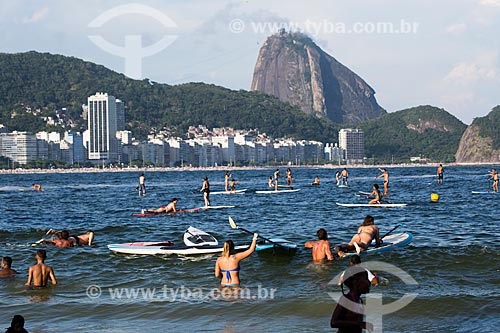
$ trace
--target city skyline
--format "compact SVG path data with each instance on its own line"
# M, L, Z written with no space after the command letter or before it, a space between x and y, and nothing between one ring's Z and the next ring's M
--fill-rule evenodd
M129 54L141 58L140 66L133 68L144 78L167 84L179 84L187 82L206 82L234 89L249 89L258 52L264 41L280 27L304 31L323 49L359 75L374 88L379 104L390 112L425 104L442 107L468 125L476 117L484 116L499 103L496 93L500 84L499 54L500 46L497 36L500 29L500 0L451 1L401 3L395 0L358 3L312 1L307 6L297 0L284 3L257 0L250 3L221 0L207 2L197 1L173 1L166 3L159 1L139 1L133 8L129 2L111 1L104 6L95 0L87 2L46 0L37 2L25 1L0 3L0 25L6 33L1 36L1 52L22 52L33 50L73 56L100 64L122 73L127 72L125 58L114 55L112 45L121 48L142 44L143 48L158 44L157 49L146 49L142 54ZM67 13L80 13L76 17Z

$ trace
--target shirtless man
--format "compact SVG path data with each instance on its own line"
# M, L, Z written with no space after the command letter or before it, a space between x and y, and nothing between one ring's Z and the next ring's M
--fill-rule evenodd
M33 191L42 191L42 187L41 184L37 184L35 183L33 184L32 185Z
M312 252L313 262L321 262L325 260L325 259L330 260L334 260L334 258L330 248L330 244L328 240L328 236L326 230L321 228L317 231L317 235L319 240L315 241L308 241L303 245L307 248L311 248Z
M319 176L316 176L313 183L311 184L314 185L320 185L320 180Z
M378 184L374 184L372 193L368 196L366 197L369 198L373 197L374 199L373 198L370 202L369 200L369 204L381 204L382 202L382 193L380 192Z
M11 268L12 262L12 258L8 256L2 258L0 274L0 277L9 277L17 273L18 272L12 269Z
M443 182L443 174L444 170L442 164L440 164L437 169L438 183L440 186Z
M493 184L492 187L494 192L498 192L498 186L499 180L498 173L496 169L492 169L490 178L488 178L493 180Z
M346 185L347 187L348 183L348 172L346 168L343 168L343 169L340 175L342 180L342 185Z
M370 245L375 238L376 245L374 246L379 247L382 242L380 238L379 232L379 228L374 224L374 218L368 214L364 219L363 223L359 226L356 234L352 237L351 241L347 244L343 244L339 246L335 246L335 251L341 258L345 252L351 252L355 250L358 254L363 250L367 250Z
M145 196L146 194L145 180L145 176L144 173L142 173L139 178L139 185L138 187L139 191L139 195L141 196Z
M375 178L382 178L383 176L384 182L384 191L383 195L386 196L388 196L389 177L389 173L388 173L387 169L383 168L379 168L379 170L383 173Z
M229 189L231 193L236 193L236 185L239 183L233 178L232 178L229 184Z
M44 261L46 258L46 250L38 250L36 254L37 264L29 267L28 275L28 279L25 285L30 287L32 282L34 287L46 287L50 277L53 286L57 284L55 275L52 267L45 264Z
M85 234L77 236L70 236L68 240L73 241L74 246L82 246L86 245L91 246L93 242L94 237L94 233L92 230L88 230Z
M166 206L161 206L160 208L156 209L145 209L144 212L145 213L159 214L162 213L175 213L177 212L176 205L178 201L178 199L177 198L173 198Z
M49 230L48 234L55 234L57 237L57 239L52 239L44 240L43 243L50 244L52 244L57 247L69 247L73 246L73 242L69 239L70 237L68 230L63 230L60 232L56 232L52 230Z

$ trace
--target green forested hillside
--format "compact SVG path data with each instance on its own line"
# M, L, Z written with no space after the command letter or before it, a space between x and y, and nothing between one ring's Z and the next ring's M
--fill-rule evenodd
M337 141L338 127L331 123L303 113L296 108L264 94L255 92L229 90L218 86L199 83L193 83L174 86L130 79L104 67L75 58L45 53L29 52L14 54L0 54L0 122L12 130L40 131L48 129L44 122L37 117L23 112L22 104L35 108L42 108L42 115L52 116L56 109L67 108L65 114L82 128L87 127L81 118L81 105L86 103L87 97L98 92L106 92L119 98L125 102L127 126L137 137L143 137L148 133L150 128L160 129L166 127L176 130L177 134L182 135L190 125L205 125L209 128L214 127L232 127L236 129L251 129L256 128L274 137L290 137L328 142Z
M420 106L390 113L360 125L365 133L365 149L367 156L381 162L389 162L393 160L397 162L407 162L410 157L417 156L428 158L433 161L451 162L455 159L454 155L457 150L461 137L467 126L444 110L431 106Z
M475 125L479 127L479 135L482 137L487 137L492 138L492 149L496 150L500 149L500 104L499 106L494 107L490 113L484 117L477 118L473 121L471 125Z

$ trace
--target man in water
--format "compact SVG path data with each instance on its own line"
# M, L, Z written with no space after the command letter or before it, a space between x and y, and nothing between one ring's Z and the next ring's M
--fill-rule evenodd
M442 164L440 164L437 169L438 182L437 182L440 186L443 182L443 174L444 170Z
M311 184L314 185L320 185L320 180L319 176L316 176L313 183Z
M9 277L13 275L17 274L17 271L11 269L12 262L12 258L8 256L6 256L2 258L0 274L0 277Z
M379 170L383 173L375 178L382 178L383 176L384 182L384 196L388 196L389 177L389 173L388 173L387 169L383 168L379 168Z
M58 239L52 239L44 240L43 243L50 244L52 244L57 247L69 247L73 246L73 242L69 239L70 235L68 230L63 230L60 232L55 232L55 231L51 229L47 234L55 234L57 238Z
M39 184L33 183L32 185L33 191L42 191L42 187L41 184Z
M88 230L86 233L78 236L72 235L66 238L70 242L70 246L80 246L87 245L91 246L94 238L94 233L92 230ZM69 234L69 231L65 230L57 232L51 228L45 235L55 234L58 238L58 240L44 240L43 243L51 243L59 247L66 247L69 245L61 246L56 245L56 242L60 243L60 239L64 239L66 232ZM66 242L62 243L66 245Z
M493 180L493 184L492 187L494 192L498 192L498 186L499 180L498 173L496 169L492 169L490 178L488 178Z
M205 175L201 190L199 191L203 192L205 204L205 208L206 207L210 206L210 201L209 197L210 191L210 187L208 179L207 175L206 177Z
M178 199L177 198L173 198L166 206L161 206L160 208L156 209L147 209L143 210L143 213L150 213L154 214L167 213L175 213L177 212L176 205L178 201Z
M37 264L29 267L28 275L28 279L25 285L30 286L33 281L33 287L46 287L49 279L50 278L52 285L56 285L57 283L55 275L52 267L45 264L44 262L46 258L46 251L39 249L36 254Z
M311 248L312 252L313 262L321 262L325 260L325 259L330 260L334 260L334 258L330 248L330 244L328 240L327 230L320 228L317 232L318 241L308 241L303 245L307 248Z
M347 187L348 183L348 172L346 168L344 167L341 173L342 185L346 185Z

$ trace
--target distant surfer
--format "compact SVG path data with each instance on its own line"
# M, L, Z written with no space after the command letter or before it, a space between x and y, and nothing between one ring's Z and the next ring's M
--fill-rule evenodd
M202 188L199 190L204 193L203 194L204 198L205 206L206 207L210 206L210 201L209 197L210 191L210 187L209 183L208 178L209 177L205 176L202 184Z
M327 231L323 228L319 228L316 233L319 240L315 241L308 241L303 245L307 248L311 248L312 252L313 262L321 262L325 260L334 260L333 254L332 254L329 241L328 242L328 238Z
M283 177L280 174L279 169L276 169L273 175L274 177L274 183L275 191L278 191L278 181L280 177Z
M36 256L37 264L29 267L28 274L28 281L24 284L30 287L33 281L33 287L46 287L49 279L50 278L52 285L56 285L57 283L55 275L52 267L45 264L44 262L47 256L45 250L41 249L37 251Z
M444 169L442 165L443 164L440 164L437 169L438 182L437 182L440 186L443 182L443 177Z
M320 184L320 178L317 176L316 176L312 184L312 185L319 186Z
M346 168L344 167L340 175L342 180L342 185L348 186L348 172Z
M157 209L145 209L144 208L143 213L147 214L151 214L170 213L175 213L177 212L176 205L178 201L178 199L176 198L172 198L168 204L166 206L162 206Z
M290 168L287 168L286 173L287 181L287 185L292 189L293 189L292 182L292 172Z
M226 287L239 287L240 283L239 275L240 267L239 262L244 259L250 256L255 250L258 237L258 233L254 233L252 242L250 246L247 250L243 252L235 253L234 247L234 243L230 240L224 242L222 256L217 259L215 266L215 277L221 278L221 286Z
M338 246L335 246L335 251L341 258L345 252L351 252L355 251L359 254L362 250L367 250L371 244L374 239L376 243L375 246L379 247L382 242L380 238L379 232L379 228L374 224L374 218L368 214L364 219L363 223L358 227L358 231L352 238L350 242L346 244L342 244Z
M0 273L0 278L5 277L9 277L16 274L18 272L11 268L12 264L12 258L8 256L6 256L2 258Z
M229 182L231 181L229 181L231 177L231 173L230 175L229 171L225 171L224 177L225 181L225 191L228 192L230 187L229 186Z
M383 173L375 178L382 178L384 179L383 184L384 182L384 191L383 195L386 196L390 195L389 194L388 190L389 184L389 174L387 169L385 168L379 168L379 170Z
M370 195L367 196L367 198L373 198L370 202L369 200L369 204L381 204L382 202L382 194L379 188L378 184L374 184L373 187L373 189Z
M349 288L349 292L341 296L338 303L333 311L330 324L332 328L338 328L338 332L346 333L347 332L357 332L361 333L364 329L372 333L374 324L363 321L363 318L365 310L360 296L369 292L370 288L370 282L368 278L368 273L362 267L356 266L352 266L347 269L345 274L347 277L343 283Z
M138 185L139 195L141 196L145 196L146 194L145 180L145 176L144 173L142 173L139 178L139 187Z
M337 186L341 184L341 173L340 171L336 171L335 175L336 183Z
M498 174L497 170L494 167L491 172L491 174L489 178L487 179L491 180L489 179L493 180L492 188L494 192L498 192L498 185L499 181Z
M42 187L41 184L33 183L32 186L33 191L38 191L38 192L42 191Z

